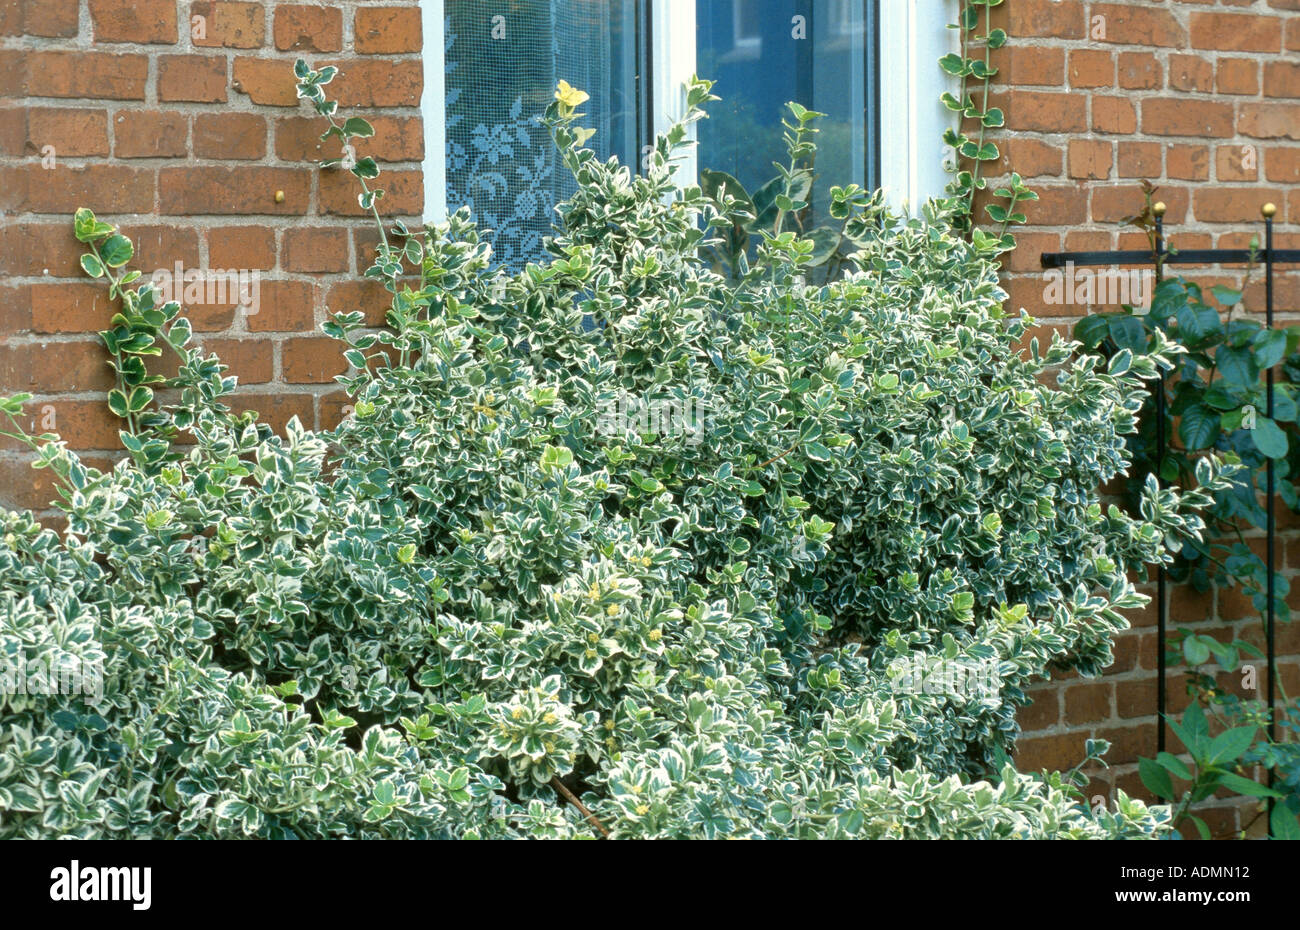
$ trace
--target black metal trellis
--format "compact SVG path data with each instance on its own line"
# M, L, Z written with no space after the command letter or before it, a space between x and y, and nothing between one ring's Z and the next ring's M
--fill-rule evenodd
M1253 259L1263 264L1265 275L1265 327L1272 330L1274 318L1273 266L1284 263L1300 263L1300 250L1275 250L1273 244L1273 229L1276 207L1270 203L1261 208L1264 225L1264 248L1253 253L1247 249L1194 249L1166 252L1164 241L1164 203L1154 203L1151 208L1155 218L1155 250L1126 250L1041 253L1041 264L1044 269L1081 266L1154 264L1157 285L1165 264L1207 265L1214 264L1245 264ZM1269 711L1269 739L1276 739L1275 578L1275 466L1273 458L1266 459L1266 533L1267 605L1266 614L1267 696ZM1168 594L1166 574L1162 563L1157 571L1157 673L1158 751L1165 751L1167 726L1166 655ZM1159 484L1166 448L1165 423L1165 377L1163 371L1155 389L1157 446L1156 479ZM1266 416L1272 419L1274 412L1274 366L1266 370ZM1271 837L1273 802L1273 798L1268 799L1269 833ZM1270 767L1268 777L1270 788L1273 783L1273 771Z

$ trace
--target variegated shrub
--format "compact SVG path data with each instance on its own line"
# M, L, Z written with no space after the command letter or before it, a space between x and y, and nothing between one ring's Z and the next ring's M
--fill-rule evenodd
M0 836L527 837L1097 837L1161 835L1169 813L1121 796L1112 811L1089 811L1062 777L1019 774L1007 762L1026 682L1055 668L1102 669L1126 609L1141 606L1129 576L1200 525L1174 492L1149 490L1140 520L1101 505L1097 488L1127 467L1125 441L1160 355L1070 362L1067 343L1017 351L1029 320L1004 317L993 242L950 235L945 204L902 220L860 189L837 189L833 204L854 257L832 284L808 284L815 242L798 234L799 198L782 195L764 240L725 280L701 256L716 231L743 220L744 202L673 186L686 123L659 140L644 176L594 158L575 122L582 94L563 86L546 117L579 190L562 208L550 263L500 269L467 214L423 230L389 229L372 275L394 291L386 328L365 329L361 312L338 315L326 328L346 345L353 412L337 430L316 435L292 423L283 438L225 408L234 381L192 347L186 318L124 272L130 243L85 211L77 218L88 266L123 302L105 335L119 375L127 459L107 474L85 467L52 436L28 440L63 480L66 537L10 513L0 544L0 658L10 667L83 664L103 669L99 693L6 693L0 706ZM348 138L368 135L363 120L338 121L322 90L332 73L299 66L300 92ZM142 358L157 349L179 356L179 374L157 398ZM924 686L936 666L990 670L982 688ZM791 148L810 142L810 114L794 114ZM700 81L689 86L692 121L710 94ZM365 158L353 168L364 181L378 172Z

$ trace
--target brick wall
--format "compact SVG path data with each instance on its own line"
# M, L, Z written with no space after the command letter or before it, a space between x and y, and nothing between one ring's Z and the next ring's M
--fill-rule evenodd
M337 343L318 332L328 313L362 308L380 321L387 304L382 289L356 283L373 256L374 228L357 206L355 178L341 170L318 171L311 162L339 154L318 141L322 122L296 101L292 63L298 56L343 68L329 90L349 111L370 118L377 132L360 150L384 163L385 211L416 218L422 211L423 134L419 111L422 82L420 11L415 1L305 3L150 0L0 0L0 395L24 391L37 395L28 408L33 430L55 429L91 461L101 465L118 446L117 424L102 400L111 376L95 332L106 327L110 313L104 290L81 274L70 214L85 205L138 241L135 268L210 272L229 269L258 275L256 313L240 308L238 289L205 289L198 302L185 301L202 346L218 353L240 379L235 407L259 409L263 419L279 427L295 414L307 425L326 427L337 421L344 401L332 379L344 366ZM0 438L0 504L42 509L51 497L48 472L27 468L27 454Z
M30 390L32 429L54 428L97 464L117 448L117 424L102 404L109 373L95 335L110 313L103 292L80 275L69 215L85 204L139 241L138 269L239 269L261 273L258 313L241 312L234 300L186 300L204 346L219 353L241 380L236 405L254 407L277 427L293 415L322 428L337 421L344 400L331 381L343 365L336 345L316 330L328 312L361 308L382 320L383 292L356 282L373 252L373 228L360 216L350 175L316 171L308 162L333 155L318 143L319 123L296 105L290 65L298 55L343 66L331 93L372 119L378 134L364 150L385 162L386 210L407 217L421 212L420 17L415 2L176 2L172 0L0 0L0 394ZM1159 183L1173 243L1182 247L1243 246L1265 200L1278 204L1278 247L1300 247L1300 0L1134 0L1128 3L1085 3L1080 0L1007 0L994 19L1014 37L994 58L1001 71L992 103L1004 107L1011 130L996 135L1005 155L998 169L1019 171L1041 195L1007 267L1011 305L1064 328L1087 308L1044 306L1041 251L1143 247L1141 236L1120 232L1114 221L1138 208L1142 177ZM1090 735L1113 741L1112 765L1089 793L1108 795L1115 784L1141 796L1133 761L1155 750L1155 613L1149 608L1118 641L1116 666L1101 680L1066 678L1035 687L1035 703L1024 712L1019 761L1024 768L1071 766ZM1201 596L1175 589L1170 623L1258 639L1259 621L1235 590ZM0 439L0 504L41 509L49 499L48 473L29 470L26 454ZM1289 693L1300 694L1299 625L1281 630L1282 680ZM1300 523L1284 513L1283 564L1300 568ZM1300 311L1300 275L1282 275L1276 295L1280 310ZM1238 827L1240 812L1229 806L1206 817L1217 831ZM1207 269L1194 275L1205 283L1238 281L1238 269ZM1170 678L1171 707L1182 710L1180 682ZM1251 308L1263 303L1258 283L1246 295Z
M1277 206L1275 244L1280 248L1300 248L1300 0L1135 0L1125 3L1086 3L1079 0L1006 0L993 19L1013 37L992 59L1001 70L992 103L1004 107L1009 128L995 137L1004 155L994 172L1017 170L1042 199L1025 207L1029 222L1006 266L1010 308L1024 307L1048 328L1068 329L1079 316L1098 308L1045 304L1041 252L1147 248L1144 233L1121 230L1116 221L1141 209L1140 179L1159 185L1171 244L1181 248L1246 247L1253 232L1262 237L1260 206L1269 201ZM1099 680L1070 676L1034 687L1034 703L1023 712L1018 761L1025 768L1072 766L1081 756L1083 739L1100 736L1113 742L1110 771L1098 773L1089 795L1110 795L1114 785L1145 798L1134 760L1156 754L1156 614L1153 603L1117 641L1115 665ZM1173 588L1168 623L1262 644L1262 621L1236 589L1201 594ZM1300 622L1279 628L1280 681L1290 695L1300 694ZM1276 281L1275 306L1285 324L1300 321L1300 274L1284 273ZM1285 537L1277 556L1288 575L1300 565L1300 523L1279 503L1279 523ZM1226 802L1205 815L1216 834L1244 827L1254 812ZM1178 266L1173 270L1203 284L1241 285L1241 269ZM1170 710L1180 714L1187 702L1180 675L1169 675ZM1263 313L1262 275L1256 274L1246 292L1246 307ZM1220 685L1244 696L1240 674L1220 674ZM1299 578L1290 605L1300 610Z

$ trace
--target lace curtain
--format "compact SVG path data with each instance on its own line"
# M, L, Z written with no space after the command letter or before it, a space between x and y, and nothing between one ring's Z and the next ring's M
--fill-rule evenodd
M480 226L488 228L497 260L513 267L544 257L543 238L551 233L555 206L571 194L575 184L555 152L548 134L538 120L561 78L590 94L582 124L598 130L591 144L603 158L616 153L625 159L634 149L635 102L629 99L625 44L630 41L631 2L615 0L455 0L447 5L445 29L447 204L451 211L468 204Z

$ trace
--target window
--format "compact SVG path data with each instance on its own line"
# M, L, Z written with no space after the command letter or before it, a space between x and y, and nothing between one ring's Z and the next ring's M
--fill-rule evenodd
M558 202L573 188L536 119L561 78L591 95L584 122L598 131L590 144L601 154L635 166L656 132L682 114L681 83L694 73L713 79L720 101L709 106L710 118L696 125L698 149L678 172L683 184L693 182L700 166L729 172L752 191L776 175L771 162L784 159L780 122L789 99L827 114L820 126L814 211L832 184L884 185L898 204L941 193L948 179L943 169L942 131L949 116L937 99L945 87L937 62L956 35L945 27L955 10L939 15L933 0L922 17L919 0L501 0L423 0L425 35L426 218L442 219L449 210L468 204L481 224L493 230L493 244L500 261L515 264L539 257Z

